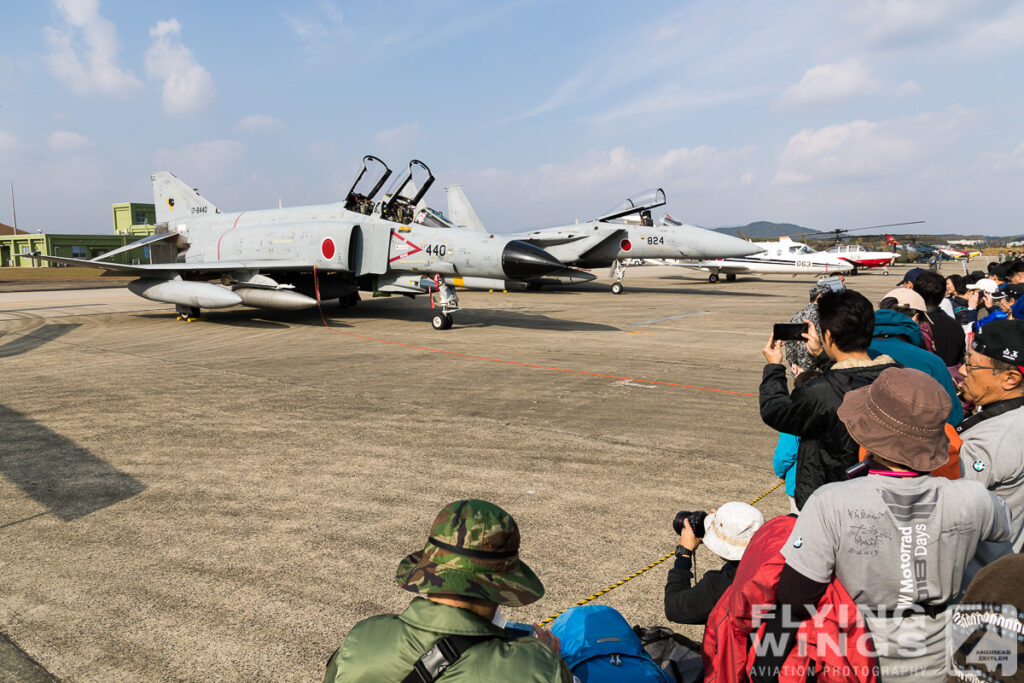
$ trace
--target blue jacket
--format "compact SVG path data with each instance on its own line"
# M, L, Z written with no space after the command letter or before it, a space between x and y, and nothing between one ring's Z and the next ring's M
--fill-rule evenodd
M785 491L791 497L795 495L796 466L800 437L781 432L773 456L773 467L776 475L785 479Z
M994 310L983 318L979 319L975 322L974 329L975 333L981 330L986 324L999 320L1003 320L1008 317L1006 313L1001 310Z
M875 312L875 321L874 338L868 349L869 355L874 358L885 353L905 367L916 369L928 374L937 380L949 394L952 402L952 408L948 422L955 426L963 420L963 409L950 373L939 356L922 348L923 340L919 325L907 315L894 311L882 309ZM901 336L911 340L906 342Z

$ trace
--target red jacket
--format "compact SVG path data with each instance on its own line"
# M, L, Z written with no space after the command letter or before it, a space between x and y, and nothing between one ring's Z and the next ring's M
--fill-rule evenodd
M750 645L750 634L757 629L759 639L765 628L763 615L752 614L754 606L775 607L777 585L785 560L780 551L788 538L795 523L795 518L781 515L766 522L751 539L740 563L733 583L713 609L708 621L703 640L704 683L729 683L749 681L748 673L754 662L755 648ZM785 661L779 680L784 683L804 683L808 666L813 667L818 683L877 683L877 660L870 654L874 650L867 627L853 600L837 580L833 579L817 606L817 614L802 624L797 635L798 643Z

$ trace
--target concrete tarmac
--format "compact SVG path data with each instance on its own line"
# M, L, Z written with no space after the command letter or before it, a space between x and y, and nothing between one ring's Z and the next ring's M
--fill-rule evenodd
M355 622L372 614L401 611L412 596L394 586L394 570L403 555L421 548L435 513L451 499L489 498L514 514L523 532L522 556L544 581L548 593L539 603L505 612L510 620L539 621L673 550L672 516L680 509L708 509L730 500L750 501L776 483L770 460L776 437L759 419L756 396L769 329L805 305L814 276L755 278L711 285L696 271L669 267L630 268L623 296L611 295L606 278L577 288L521 293L464 292L452 331L431 330L427 301L398 297L364 300L354 311L327 306L328 332L316 311L281 313L244 309L209 312L204 322L176 322L172 307L139 299L122 289L0 293L0 425L0 631L60 680L317 680L326 660ZM641 625L661 625L665 563L600 599ZM849 277L849 284L875 302L902 277L903 268ZM789 511L781 489L758 504L768 518ZM720 564L703 548L696 559L700 573ZM679 627L689 637L700 638L699 628Z

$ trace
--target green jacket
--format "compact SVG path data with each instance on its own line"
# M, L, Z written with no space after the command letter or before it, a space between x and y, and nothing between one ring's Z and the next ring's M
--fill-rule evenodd
M349 682L399 683L413 668L417 660L445 635L501 635L503 630L468 610L432 602L423 598L415 598L402 614L374 616L357 623L328 662L324 683ZM474 645L438 678L439 683L494 682L542 682L571 683L573 678L563 660L545 644L532 636L509 641L497 638Z

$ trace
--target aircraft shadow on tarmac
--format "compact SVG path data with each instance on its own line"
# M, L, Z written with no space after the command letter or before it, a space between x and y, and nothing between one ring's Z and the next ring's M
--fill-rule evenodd
M78 324L45 324L28 333L23 334L0 346L0 358L7 358L26 353L36 349L70 332L81 325Z
M616 326L560 319L537 313L527 313L496 308L475 307L463 309L455 313L455 327L507 327L523 329L543 329L561 331L621 331ZM431 313L428 305L415 304L396 298L376 300L369 299L352 308L341 308L335 304L325 304L324 315L331 328L352 328L350 320L398 320L428 326ZM208 312L204 310L203 317L212 324L261 329L283 329L294 326L322 327L323 323L316 309L301 311L269 311L253 309L239 309ZM136 317L158 320L167 318L174 314L144 313Z
M23 492L64 522L70 522L135 496L145 490L146 486L128 474L117 469L65 437L5 406L0 405L0 424L4 424L4 437L0 442L0 473ZM18 522L13 520L0 520L0 529Z
M659 280L673 280L672 286L648 286L644 280L624 281L625 286L623 297L633 293L653 293L676 294L683 296L706 295L714 296L723 295L732 295L742 297L777 297L786 295L739 289L734 289L735 284L712 285L705 280L698 281L678 276L662 276ZM580 284L544 286L541 290L527 290L523 293L533 295L557 295L587 292L597 292L610 295L607 285L593 282Z

